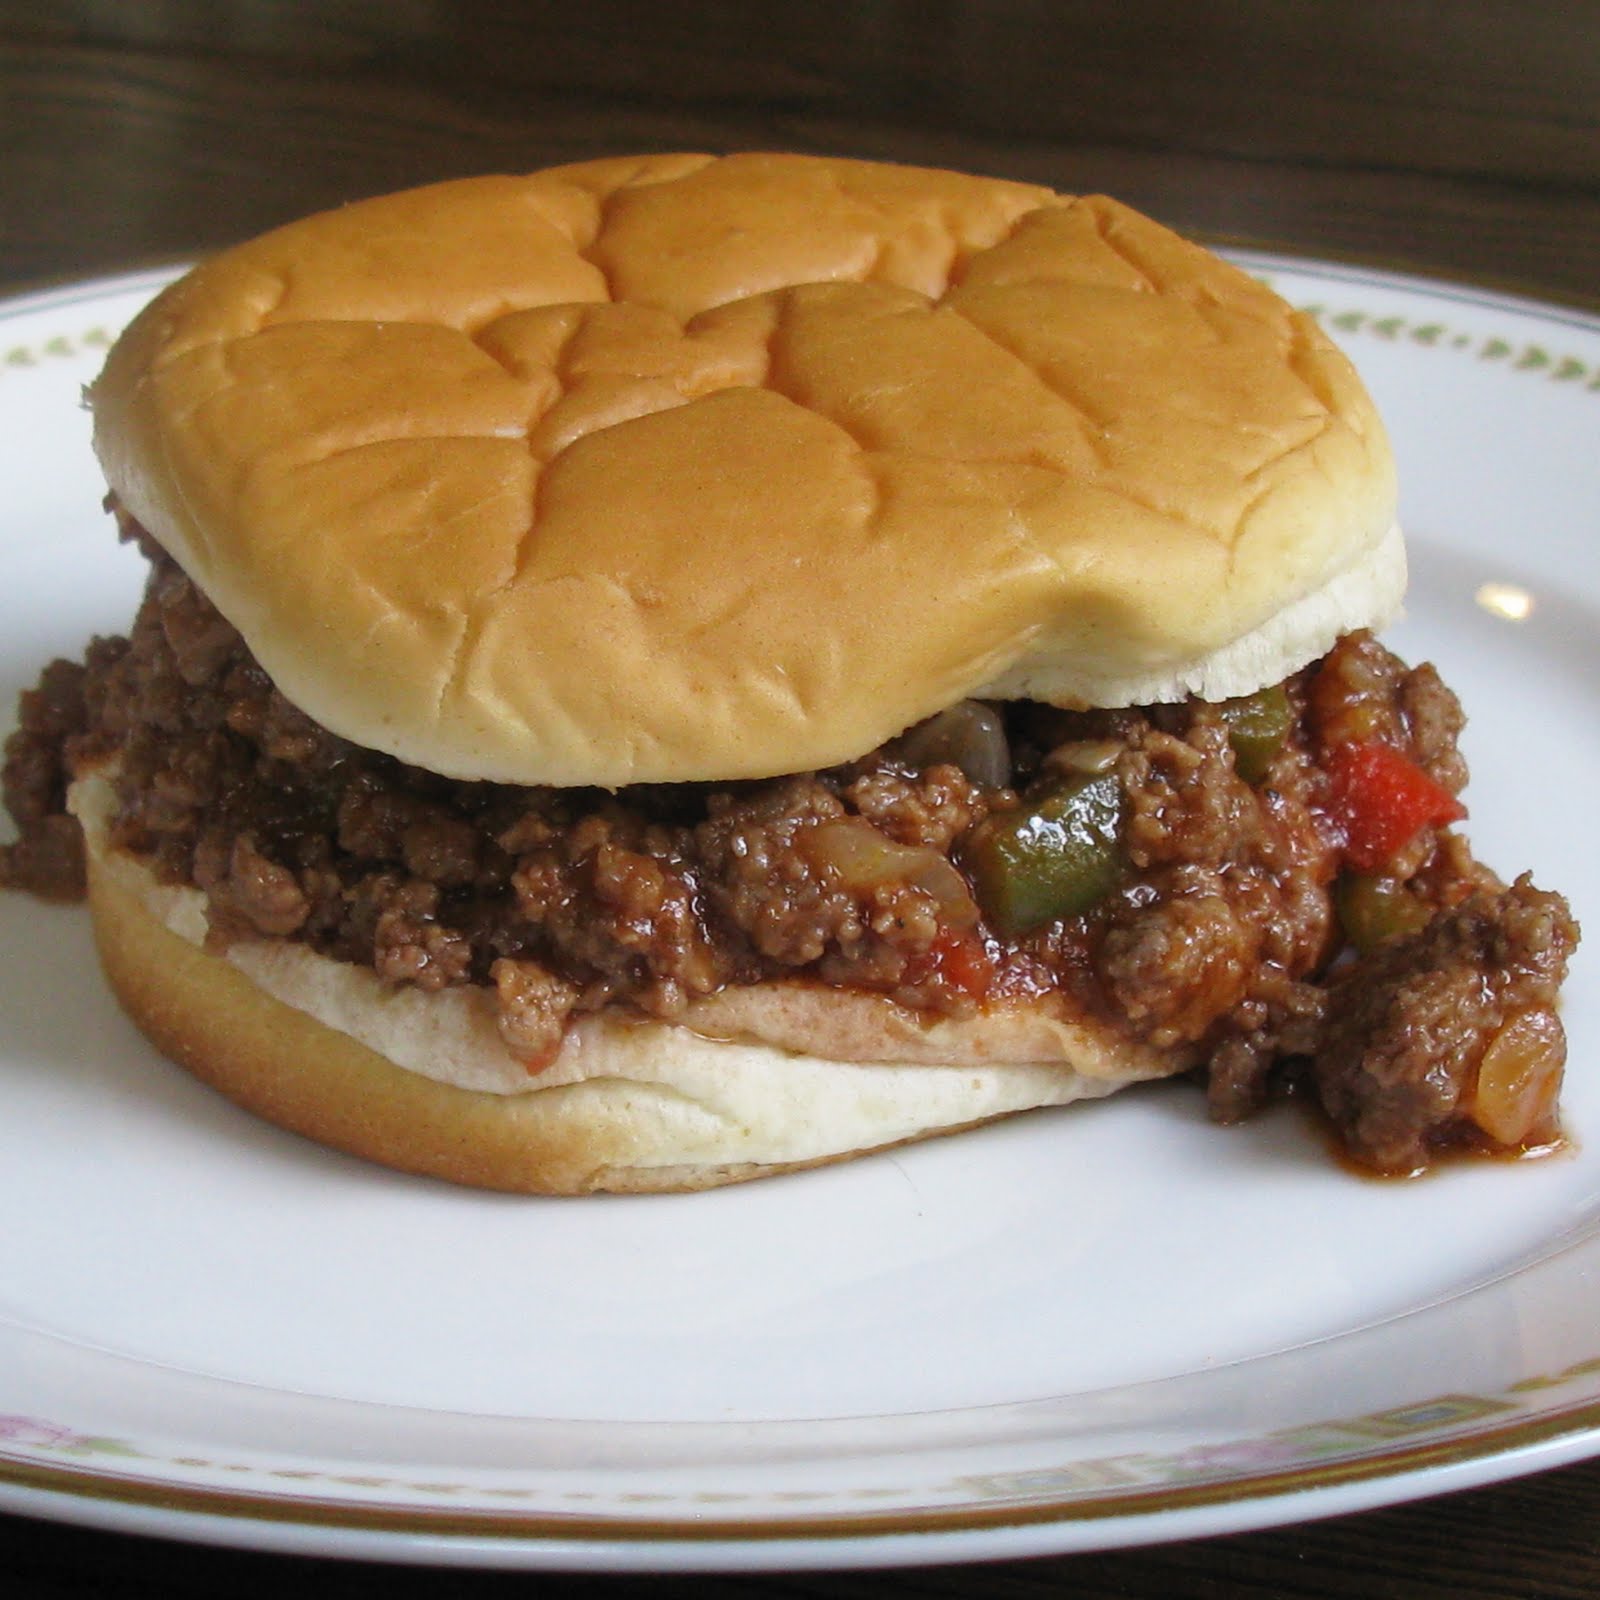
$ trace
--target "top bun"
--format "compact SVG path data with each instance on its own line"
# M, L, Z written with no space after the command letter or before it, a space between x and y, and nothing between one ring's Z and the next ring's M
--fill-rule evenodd
M290 700L344 738L454 777L566 785L730 779L825 767L857 756L963 696L1030 697L1073 706L1243 694L1305 663L1345 630L1386 621L1404 586L1391 455L1379 418L1349 364L1311 321L1247 275L1116 202L970 176L835 159L748 154L654 156L435 185L308 218L218 256L163 293L122 336L92 394L97 447L113 490L228 617Z

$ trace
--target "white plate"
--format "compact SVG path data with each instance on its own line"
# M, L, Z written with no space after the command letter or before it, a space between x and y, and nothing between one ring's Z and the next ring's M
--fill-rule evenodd
M689 1197L537 1201L457 1191L342 1159L238 1114L150 1052L105 997L81 913L5 897L0 915L0 1506L86 1523L277 1549L532 1567L669 1569L901 1563L1066 1551L1243 1529L1495 1479L1591 1454L1600 1444L1600 1004L1585 951L1569 987L1571 1151L1540 1163L1461 1165L1411 1185L1360 1181L1337 1166L1291 1114L1225 1132L1207 1126L1197 1093L1173 1084L797 1177ZM1434 657L1471 711L1473 833L1483 855L1506 871L1529 866L1597 920L1600 863L1567 841L1568 818L1587 824L1600 768L1600 580L1593 544L1600 493L1600 320L1384 273L1247 258L1346 340L1393 425L1416 561L1411 614L1393 640L1411 658ZM112 334L156 284L145 275L0 306L0 478L8 494L0 563L0 694L8 705L44 659L129 620L141 563L112 542L78 397Z

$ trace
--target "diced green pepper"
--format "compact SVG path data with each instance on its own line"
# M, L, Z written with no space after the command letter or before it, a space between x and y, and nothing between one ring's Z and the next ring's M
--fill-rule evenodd
M1264 688L1253 694L1219 703L1218 710L1227 727L1237 772L1247 783L1256 784L1264 777L1273 759L1281 748L1293 720L1293 714L1285 689L1279 684Z
M1003 934L1018 935L1089 909L1115 885L1125 868L1119 838L1122 807L1121 786L1113 773L1071 779L1051 786L1018 810L991 815L974 830L963 853L980 904L992 925Z
M1418 932L1430 919L1429 908L1397 879L1363 874L1346 873L1340 877L1335 889L1335 902L1341 928L1347 941L1362 955L1370 953L1388 941Z

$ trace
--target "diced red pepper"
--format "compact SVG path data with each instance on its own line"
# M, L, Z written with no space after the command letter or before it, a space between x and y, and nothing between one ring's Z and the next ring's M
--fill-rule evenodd
M1377 873L1416 837L1423 828L1461 820L1467 813L1460 801L1412 760L1389 745L1374 740L1337 745L1327 759L1333 814L1344 830L1346 859L1358 872Z
M975 999L984 998L993 986L996 974L994 963L981 939L971 932L948 928L935 943L930 952L934 972L953 988Z

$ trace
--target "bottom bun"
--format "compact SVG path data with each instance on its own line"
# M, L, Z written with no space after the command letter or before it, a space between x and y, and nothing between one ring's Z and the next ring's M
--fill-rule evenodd
M199 897L160 886L137 859L107 846L90 826L89 896L99 952L109 981L128 1015L161 1052L250 1112L315 1141L398 1169L488 1189L543 1194L691 1191L809 1167L972 1126L1026 1109L1100 1096L1151 1070L1088 1077L1062 1062L984 1063L968 1066L834 1061L756 1042L713 1039L668 1022L587 1019L582 1049L583 1076L547 1084L532 1076L518 1094L464 1088L398 1065L376 1049L280 997L264 989L229 954L212 953L171 927L161 908L175 896ZM375 1014L390 994L370 974L281 941L266 941L305 971L307 992L357 976L370 987Z

